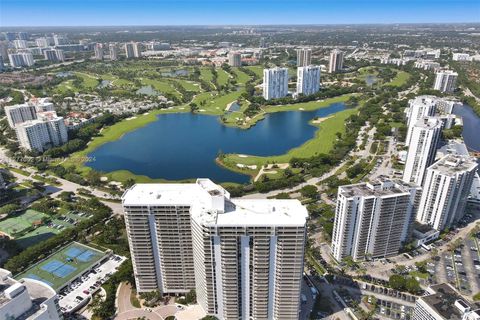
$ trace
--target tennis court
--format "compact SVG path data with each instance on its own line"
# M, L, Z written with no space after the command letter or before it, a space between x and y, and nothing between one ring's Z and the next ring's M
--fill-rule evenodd
M1 221L0 222L0 231L9 235L14 236L20 234L31 227L32 227L35 222L40 222L43 218L47 216L46 214L33 210L29 209L13 217L10 217Z
M55 291L61 288L67 283L74 279L88 270L105 256L105 253L85 245L75 242L73 242L58 251L46 259L32 266L23 273L16 276L17 279L25 278L30 278L42 281L50 285Z

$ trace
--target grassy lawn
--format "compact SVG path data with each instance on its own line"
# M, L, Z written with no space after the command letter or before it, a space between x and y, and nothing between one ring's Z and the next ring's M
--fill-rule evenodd
M263 69L265 69L261 66L247 66L246 68L254 72L255 72L255 73L261 80L263 77Z
M406 72L402 71L397 71L397 74L394 79L385 85L389 86L393 86L398 87L403 85L407 82L410 77L410 74Z
M189 91L200 92L201 90L201 89L199 85L194 85L196 84L195 82L179 79L175 79L177 80L172 80L178 83L184 88Z
M171 84L167 81L154 80L152 79L139 78L140 82L141 81L142 85L150 85L158 91L162 93L167 93L172 94L180 98L181 96L179 92L174 88L172 84Z
M230 74L225 71L224 70L220 68L221 69L217 69L218 76L218 80L217 80L219 85L225 85L227 84L230 77Z
M196 97L194 101L206 100L206 104L203 106L199 106L199 110L206 110L198 113L202 113L214 115L221 115L225 112L225 108L226 108L228 104L238 99L242 92L240 91L235 91L227 94L222 94L215 96L212 98L208 93L202 94Z
M250 80L250 76L249 76L237 68L232 68L233 73L237 76L236 77L237 83L241 85L246 83L246 82Z
M99 83L97 77L86 73L80 72L75 72L75 73L78 77L82 78L83 82L83 87L85 87L87 89L93 89L97 87Z
M339 132L343 134L345 131L344 121L351 115L356 113L357 109L348 109L337 113L336 112L335 116L328 119L315 126L319 128L316 133L314 138L310 139L300 146L290 150L285 154L265 157L253 156L242 157L237 154L227 154L222 164L229 168L235 168L237 163L248 165L256 165L259 167L267 163L287 163L292 157L305 158L313 156L317 154L329 152L337 138L336 133Z
M208 82L211 82L213 79L213 75L210 69L205 67L200 69L200 78Z

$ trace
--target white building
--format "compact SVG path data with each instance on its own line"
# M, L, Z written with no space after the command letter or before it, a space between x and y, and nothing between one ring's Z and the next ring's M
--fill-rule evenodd
M62 319L59 312L58 302L58 298L55 291L49 286L43 282L33 279L25 278L18 281L13 278L12 274L8 270L0 269L0 319L17 319L40 320L58 320Z
M66 37L59 35L55 35L53 36L54 44L55 46L64 45L68 44L68 39Z
M277 68L264 69L263 74L263 97L267 100L285 97L288 95L288 68L283 68L275 67Z
M35 42L38 47L45 48L50 46L51 45L47 39L46 37L43 37L35 39Z
M94 47L94 56L96 60L103 60L104 55L103 46L101 43L96 43Z
M398 254L403 242L407 239L420 194L420 187L394 180L382 179L373 182L348 185L339 187L338 191L332 239L332 251L334 258L340 261L349 255L355 260L362 260L366 258L382 258Z
M469 54L465 53L453 53L452 58L453 61L470 61L471 59Z
M28 67L33 66L35 62L32 53L28 52L21 52L23 53L8 54L9 58L10 66L14 68Z
M125 43L125 52L127 59L132 58L136 58L141 57L141 43L135 42Z
M233 67L241 67L242 65L241 58L241 54L238 52L229 52L228 55L228 61L230 66Z
M17 125L15 129L18 141L21 147L27 150L42 152L52 147L60 146L68 141L68 136L63 117L58 117L55 112L37 113L38 119L27 121Z
M109 46L109 54L110 60L117 60L118 58L118 49L116 44L114 43L110 43Z
M344 53L339 50L335 49L330 53L329 66L329 73L334 73L343 69L343 67Z
M305 67L311 65L311 61L312 51L310 48L301 48L296 50L297 54L297 67Z
M449 284L444 283L429 287L427 290L428 294L419 297L416 301L412 320L479 320L478 311L472 311L470 304L466 302L462 296Z
M26 40L14 40L14 45L16 49L26 49L28 46L28 44Z
M297 94L301 94L308 95L314 94L320 90L320 84L321 66L306 66L304 67L297 67Z
M407 133L405 145L409 147L413 129L417 122L424 117L433 116L435 113L438 98L434 96L419 96L415 98L408 101L409 107L405 109L407 121Z
M53 62L64 61L64 55L63 50L59 49L47 49L49 50L44 50L43 52L46 60L53 61Z
M437 230L442 230L458 222L464 215L467 201L478 166L476 159L472 157L450 154L437 161L427 169L423 191L417 215L417 219L420 223L427 224Z
M193 184L136 184L122 196L127 229L138 292L159 289L165 293L181 293L195 288L198 302L205 312L223 319L297 319L303 266L307 211L297 200L231 200L227 191L207 179L199 179Z
M455 72L450 70L443 70L445 71L440 71L436 73L436 77L434 85L434 89L442 92L446 92L450 93L454 91L456 88L456 84L458 76L458 73Z
M36 109L35 105L26 103L24 104L15 105L9 106L5 106L4 110L10 127L13 128L18 124L26 121L33 120L37 118L36 113Z
M417 121L412 130L403 177L403 181L407 183L414 183L422 187L426 169L434 162L442 129L442 123L437 117L425 117Z
M133 43L133 49L134 57L139 58L142 56L142 44L140 42L137 42Z

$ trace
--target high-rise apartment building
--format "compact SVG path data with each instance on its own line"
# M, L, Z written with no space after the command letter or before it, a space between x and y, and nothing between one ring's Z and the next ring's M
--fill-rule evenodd
M32 53L28 52L22 52L20 53L10 54L8 55L10 64L11 67L15 68L28 67L33 66L35 62Z
M64 318L60 316L58 302L58 298L55 291L48 285L42 281L26 278L19 280L14 279L11 272L4 269L0 269L0 319L17 319L40 320L59 320Z
M183 293L195 288L198 302L206 313L225 319L297 319L303 266L307 211L297 200L241 200L231 199L227 191L207 179L199 179L193 184L136 184L123 195L123 202L127 231L138 291L147 291L159 289L164 293Z
M26 40L14 40L14 45L16 49L26 49L28 46L28 44Z
M0 55L3 59L4 61L8 60L8 43L5 41L0 41Z
M21 40L28 40L28 33L26 32L18 32L17 35L18 39Z
M420 187L399 181L381 179L373 182L348 185L339 187L338 192L332 240L332 251L334 258L340 261L349 255L355 260L360 260L368 258L381 258L398 254L402 244L409 235L409 229L415 213L420 194Z
M42 152L52 147L60 146L68 141L68 136L66 126L65 126L63 117L58 117L54 111L42 114L38 113L38 118L35 120L30 120L17 125L15 129L18 141L21 147L27 150Z
M64 61L64 55L63 50L59 49L49 49L43 51L46 60L47 60L55 62Z
M141 43L135 42L125 43L125 52L127 59L132 58L136 58L141 57Z
M118 49L116 44L114 43L110 43L109 46L109 54L110 60L117 60L118 58Z
M277 68L264 69L263 74L263 97L267 100L285 97L288 95L288 68L283 68L275 67Z
M100 43L96 43L94 47L94 56L96 60L103 60L104 56L103 45Z
M10 41L14 41L16 38L16 34L13 32L4 32L3 35L4 33L5 40Z
M13 128L18 124L26 121L33 120L37 118L35 105L26 103L24 104L15 105L9 106L5 106L4 110L7 117L7 120L10 127Z
M334 73L343 69L343 65L344 53L338 49L334 49L330 54L329 65L329 73Z
M303 67L297 67L297 94L310 95L314 94L320 90L320 80L321 70L320 66L307 66Z
M308 48L301 48L296 50L297 54L297 67L303 67L310 66L311 64L311 62L312 50Z
M426 294L418 298L416 301L412 320L480 320L480 312L474 308L449 284L444 283L429 287Z
M134 57L136 58L140 58L142 55L142 44L140 42L136 42L134 43L133 44L133 49Z
M49 44L46 38L44 37L39 38L35 39L35 42L38 47L45 48L49 46Z
M228 57L229 65L232 67L241 67L242 65L241 58L241 54L238 52L229 52Z
M423 224L427 224L437 230L442 230L452 225L460 220L465 213L465 209L467 201L478 166L475 158L461 155L449 154L436 162L427 169L423 191L417 215L417 221Z
M442 129L442 121L435 117L424 117L417 121L412 130L403 177L403 182L412 183L422 186L426 170L434 161L440 138Z
M37 113L40 112L55 111L54 106L47 98L43 98L32 100L27 103L9 106L5 106L4 110L10 127L13 128L18 124L26 121L33 120L37 119Z
M456 88L456 84L458 76L458 73L455 72L450 70L443 70L445 71L440 71L436 73L436 77L434 85L434 89L443 92L452 93Z
M436 106L438 98L433 96L419 96L415 98L408 101L409 106L406 110L407 124L407 134L405 144L407 146L409 146L413 129L419 120L425 117L432 116L435 114Z
M54 35L53 37L54 45L57 46L64 45L68 44L68 39L66 37L59 35Z

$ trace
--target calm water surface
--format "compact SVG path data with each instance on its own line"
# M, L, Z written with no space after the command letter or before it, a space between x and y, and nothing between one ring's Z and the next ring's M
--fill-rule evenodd
M464 106L454 108L454 114L462 116L464 125L462 134L464 138L465 143L469 149L476 151L480 151L480 117L475 113L471 107L467 105L462 105Z
M97 159L87 164L96 170L106 172L118 170L128 170L138 175L144 175L154 178L163 178L169 180L178 180L201 177L206 177L218 182L248 182L251 177L230 171L219 166L215 163L215 159L219 152L228 153L235 153L265 156L282 154L295 147L299 146L313 137L317 128L308 124L310 120L316 117L324 117L345 109L344 103L335 103L326 108L319 109L314 111L298 111L280 112L266 115L265 119L259 122L253 127L247 130L223 126L217 117L191 113L171 114L158 115L158 120L131 132L127 133L120 139L103 145L89 155Z

